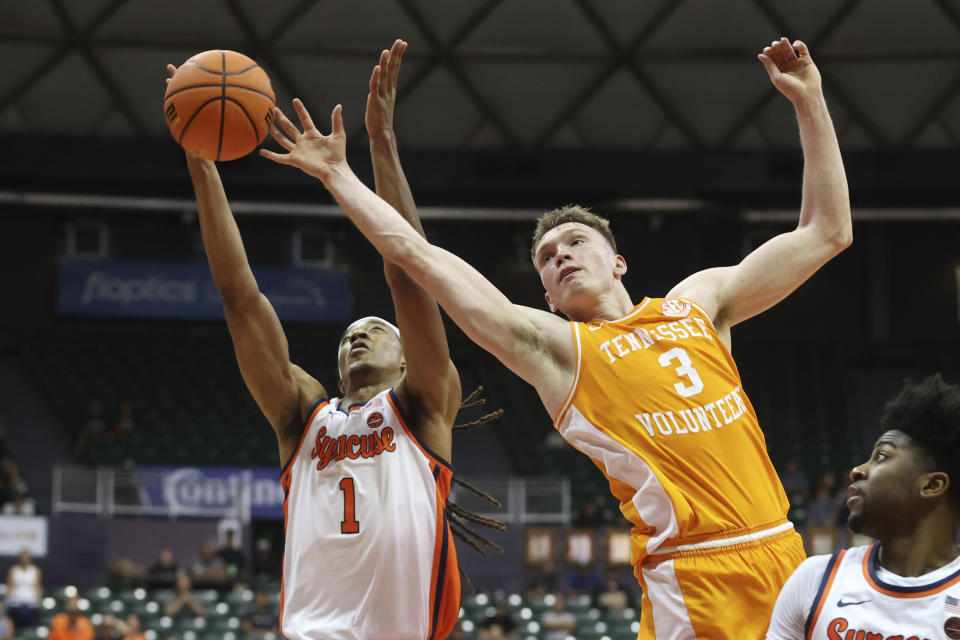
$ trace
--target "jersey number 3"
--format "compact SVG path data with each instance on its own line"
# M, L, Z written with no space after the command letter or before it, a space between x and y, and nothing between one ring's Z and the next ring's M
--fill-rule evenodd
M356 519L355 514L355 498L354 481L352 477L343 477L339 484L339 488L343 491L344 497L344 517L341 523L341 534L355 534L359 532L359 523Z
M677 361L680 364L673 370L682 378L690 383L678 382L674 384L674 388L678 394L684 397L689 397L698 394L704 389L704 385L696 369L692 366L692 362L688 354L684 349L677 347L665 352L659 356L658 361L661 367L670 367L673 361Z

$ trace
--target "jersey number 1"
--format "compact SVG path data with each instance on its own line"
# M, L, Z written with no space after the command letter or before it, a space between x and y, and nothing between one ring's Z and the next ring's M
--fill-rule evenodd
M355 517L355 494L353 477L343 477L339 484L339 488L343 491L344 497L344 518L341 523L341 534L355 534L359 532L359 523Z

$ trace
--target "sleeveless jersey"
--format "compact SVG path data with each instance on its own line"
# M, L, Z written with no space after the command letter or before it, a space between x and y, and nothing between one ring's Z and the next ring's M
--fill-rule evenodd
M704 310L687 299L645 299L624 317L610 322L570 323L577 352L576 376L571 390L553 423L569 443L590 457L608 478L613 495L620 500L623 515L634 524L632 559L640 578L640 564L650 555L692 545L709 545L721 538L736 538L738 542L792 527L785 519L789 504L766 450L765 440L733 360Z
M960 569L936 578L925 584L898 585L882 580L877 562L879 544L838 551L829 561L807 619L804 637L817 640L939 640L947 638L960 638ZM916 583L916 579L899 578L900 582ZM928 575L933 577L944 572L939 571Z
M456 555L444 509L453 473L449 465L422 445L406 424L392 390L382 392L365 404L343 408L337 398L321 402L312 410L299 445L282 474L286 544L283 561L280 624L283 635L292 640L443 639L451 632L459 612L460 586Z
M15 606L29 606L38 607L40 603L37 595L40 577L39 570L37 566L31 564L25 567L18 563L12 567L12 590L7 594L8 604Z

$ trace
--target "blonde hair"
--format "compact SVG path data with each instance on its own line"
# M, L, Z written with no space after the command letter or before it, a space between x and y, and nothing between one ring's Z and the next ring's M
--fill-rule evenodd
M616 243L608 220L591 212L589 208L571 204L553 210L542 215L537 221L531 244L531 259L539 271L539 265L536 264L536 256L539 245L544 235L552 229L563 224L573 222L579 223L598 231L607 241L614 253L617 253Z

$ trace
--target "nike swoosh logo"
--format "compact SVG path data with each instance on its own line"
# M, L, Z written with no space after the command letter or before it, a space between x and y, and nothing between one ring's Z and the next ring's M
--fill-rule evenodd
M860 605L871 601L869 599L867 600L855 602L851 601L852 602L845 602L841 599L837 601L837 607L841 607Z

